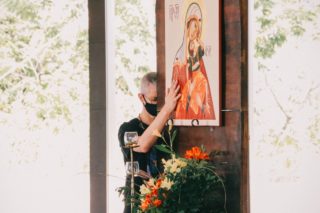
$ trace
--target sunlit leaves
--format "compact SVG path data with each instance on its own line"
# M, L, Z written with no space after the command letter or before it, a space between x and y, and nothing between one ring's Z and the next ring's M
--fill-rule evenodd
M17 16L23 19L31 20L34 21L37 17L37 10L41 8L46 5L41 4L41 2L32 1L18 0L6 0L2 2L2 5L6 7L8 11L12 12Z
M301 7L297 9L289 9L285 11L284 16L289 22L291 27L290 28L291 33L295 36L302 36L305 31L305 29L304 25L308 23L308 22L312 22L316 20L317 14L312 10L308 10L304 8Z
M256 21L256 22L260 24L260 29L263 31L271 27L272 27L275 22L275 20L273 20L267 17L258 17Z
M275 53L276 49L281 47L285 42L289 36L302 36L306 31L305 27L309 24L316 24L317 18L320 14L319 6L314 8L306 8L302 6L304 4L299 1L290 0L279 2L268 0L256 0L254 4L254 9L261 15L258 15L256 21L259 25L258 34L257 39L255 45L255 56L258 58L272 58L273 54ZM314 37L316 38L316 34Z
M73 0L65 1L56 1L44 0L40 1L14 0L0 2L3 13L0 19L0 29L2 33L0 35L0 54L1 58L0 75L0 89L1 93L0 104L0 109L2 112L11 113L13 109L18 108L24 110L26 114L35 112L35 119L29 122L30 126L41 126L41 123L48 127L54 120L61 123L63 129L63 124L68 125L75 119L73 113L75 106L80 106L86 108L88 105L88 35L86 19L86 1Z
M122 0L115 0L115 17L117 18L116 27L115 49L116 79L116 87L126 95L131 95L137 92L139 86L136 82L136 78L149 71L148 62L145 60L148 55L148 49L154 45L154 34L155 30L150 27L150 21L143 6L143 1L139 0L132 0L128 1Z
M264 36L258 37L255 44L255 48L256 52L255 56L257 57L266 58L270 58L275 52L276 48L282 46L282 45L286 40L286 35L284 31L279 30L274 33L275 34Z
M315 116L312 121L308 127L309 132L309 136L312 142L317 145L320 145L320 115L316 116Z
M262 107L255 107L254 112L256 117L261 119L269 113L276 117L279 122L269 129L264 131L264 136L261 136L262 140L272 145L277 149L292 147L298 151L300 147L300 142L310 140L315 144L319 141L317 108L315 102L318 92L319 87L312 79L308 80L308 73L315 73L308 67L297 67L284 66L292 60L283 56L284 52L279 50L284 47L293 51L303 47L304 43L300 45L299 39L307 40L310 38L316 40L320 38L319 34L320 28L319 22L320 14L320 4L315 1L283 0L281 1L259 0L255 0L254 3L256 31L254 46L256 66L259 71L260 79L259 83L264 84L261 86L257 86L256 94L262 94L270 96ZM301 127L301 130L297 130L300 117L305 109L310 109L315 117L305 118L304 122L308 123L308 127ZM285 52L289 56L295 56L296 54L292 52ZM280 67L290 67L290 71L280 69ZM288 47L287 42L296 46ZM261 120L261 126L268 126L268 124L264 124ZM290 82L297 82L294 84L290 85ZM266 106L272 107L271 111ZM302 137L301 131L305 133ZM286 89L287 93L282 92ZM278 58L283 57L281 61ZM306 60L300 63L306 63Z
M267 16L271 14L273 6L274 6L274 2L270 0L255 0L254 5L254 9L259 10L261 10L263 15L263 16Z
M129 89L129 87L125 80L122 76L121 76L117 78L116 81L116 85L123 93L128 95L132 95L132 94Z

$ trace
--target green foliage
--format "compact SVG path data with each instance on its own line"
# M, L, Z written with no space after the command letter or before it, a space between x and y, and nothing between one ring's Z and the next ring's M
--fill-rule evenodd
M295 36L302 36L305 31L305 29L304 25L309 22L313 22L316 21L317 15L315 10L308 10L304 8L301 7L297 9L290 9L286 10L284 14L284 18L288 19L288 20L290 24L290 29L291 33Z
M225 197L223 196L225 192L224 184L220 177L216 174L215 170L208 161L195 159L175 158L174 156L169 161L164 162L165 172L156 179L151 179L140 188L141 192L140 198L141 202L138 206L145 212L165 212L169 213L186 212L211 212L218 213L225 212Z
M116 82L116 87L126 95L133 95L139 87L139 77L150 70L148 59L148 48L155 44L155 37L154 35L155 29L150 27L150 22L143 6L143 1L139 0L115 0L115 15L117 19L116 30L115 46Z
M275 20L273 20L267 17L258 17L257 19L257 23L261 24L260 25L261 32L262 31L264 31L270 28L275 22Z
M313 92L319 87L312 83L308 85L300 84L294 89L309 88L303 101L293 93L287 94L287 103L281 99L281 91L276 90L282 86L276 86L278 82L286 82L286 79L282 79L283 73L277 69L279 66L268 67L268 64L272 64L272 60L265 59L273 59L277 50L283 46L286 42L301 38L305 39L309 36L315 40L320 38L319 29L320 5L317 1L312 1L286 0L281 1L261 0L254 0L254 8L256 16L256 22L259 26L256 30L257 35L254 46L255 56L257 67L265 84L262 86L260 91L266 89L270 92L271 98L275 105L274 113L279 109L280 114L284 117L282 126L276 130L272 128L266 130L265 136L262 136L263 140L271 144L278 149L293 147L295 151L300 149L297 137L292 133L296 133L296 118L299 118L300 110L308 106L307 103L311 106L316 97ZM317 132L319 126L317 120L317 115L310 120L310 126L308 127L309 139L315 144L319 143L319 136ZM263 110L255 108L255 112L258 117L262 115ZM295 70L291 70L290 75L290 79L295 78ZM316 107L312 107L314 110L316 113ZM298 48L299 43L295 44ZM303 78L298 76L299 79Z
M318 116L315 116L314 120L312 121L308 127L309 132L309 136L312 142L316 145L320 145L320 115L316 115Z
M214 169L210 167L206 161L197 162L193 160L188 160L187 166L182 169L175 177L172 177L174 183L175 183L172 187L172 193L168 197L165 204L166 208L166 212L224 212L223 207L223 189L220 182L219 178L213 173ZM217 196L217 192L218 192L220 196Z
M0 41L0 55L1 59L0 74L0 112L11 114L18 108L23 110L25 114L35 113L34 119L30 120L29 128L42 125L50 127L54 120L66 125L72 123L76 116L74 108L81 106L83 110L88 109L88 32L87 23L81 23L81 20L86 20L86 1L69 0L62 3L48 0L37 1L17 0L11 0L9 1L2 1L1 5L3 13L0 18ZM52 127L56 130L56 126Z
M260 9L264 17L270 15L272 13L272 9L274 5L274 2L270 0L255 0L254 5L254 9L256 10Z
M288 37L293 36L302 36L305 32L305 26L310 23L315 24L320 13L319 7L313 8L305 8L300 5L302 5L300 1L290 0L279 2L268 0L255 0L254 4L254 8L258 13L256 21L259 25L258 35L255 44L255 57L264 59L268 58L272 58L277 49L281 47L286 41ZM280 12L275 10L275 8L279 8L280 6L283 11Z
M279 30L273 34L269 35L265 37L258 37L255 44L255 48L256 52L255 57L268 58L273 57L271 56L275 53L276 47L281 47L284 43L286 40L286 35L284 31Z

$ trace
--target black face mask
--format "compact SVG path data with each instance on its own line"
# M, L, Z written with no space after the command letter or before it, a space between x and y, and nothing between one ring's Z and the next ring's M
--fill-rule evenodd
M146 104L144 106L146 110L150 115L155 116L157 115L157 104L152 104L147 102L145 98L144 97Z

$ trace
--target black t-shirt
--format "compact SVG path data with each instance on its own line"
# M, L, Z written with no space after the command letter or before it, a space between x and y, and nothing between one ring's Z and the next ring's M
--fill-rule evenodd
M158 172L162 172L162 168L161 161L162 158L167 158L167 157L164 153L157 151L155 147L152 147L149 152L145 153L135 152L133 150L133 159L134 161L138 161L139 165L139 169L149 173L154 177L160 173ZM130 161L130 151L128 148L124 148L124 136L125 132L134 131L138 132L138 136L142 135L146 128L148 128L148 125L144 123L137 118L134 118L128 122L124 122L119 128L118 137L120 145L123 155L124 163ZM162 143L161 139L158 139L156 143L156 144L160 144ZM142 180L138 180L137 184L142 183Z

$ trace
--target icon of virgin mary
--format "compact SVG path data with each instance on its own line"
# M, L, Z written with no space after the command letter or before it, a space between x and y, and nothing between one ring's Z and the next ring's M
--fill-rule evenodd
M175 119L198 119L213 120L215 117L212 98L204 61L204 44L201 39L202 23L202 15L200 6L196 3L192 3L188 8L185 19L184 28L184 35L182 43L176 54L173 65L172 79L178 81L180 86L181 96L176 108Z

